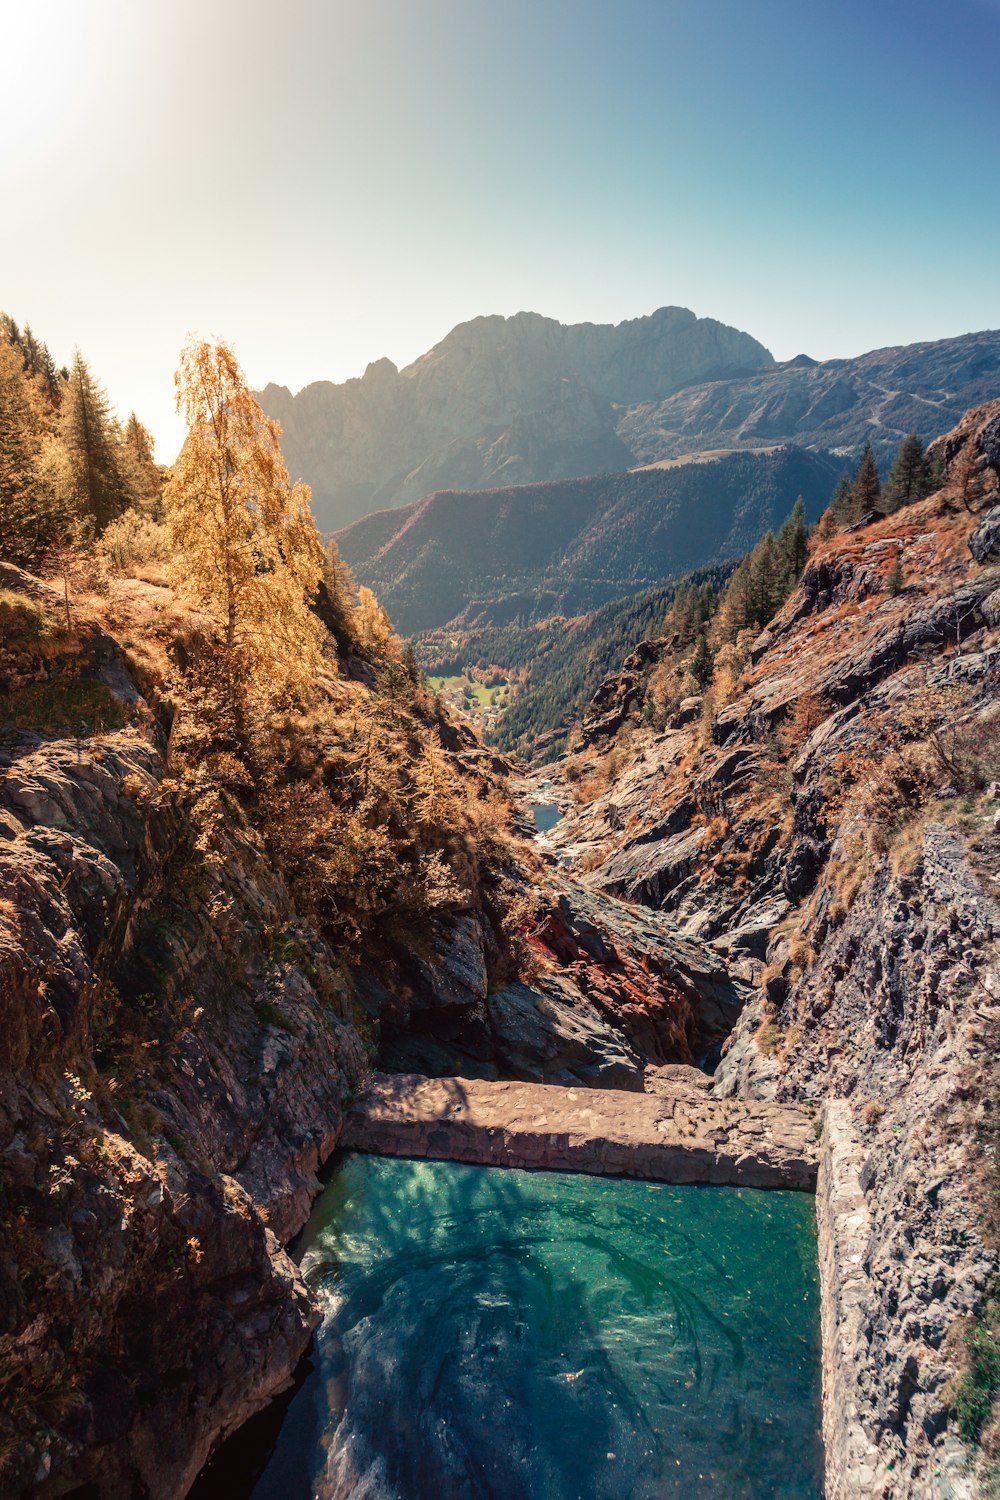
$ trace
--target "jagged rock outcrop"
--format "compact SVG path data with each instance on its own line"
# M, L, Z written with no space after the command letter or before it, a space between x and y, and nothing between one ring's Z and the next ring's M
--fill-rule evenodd
M617 405L660 399L692 382L769 367L774 361L766 349L750 336L682 308L665 307L646 317L615 325L564 325L534 313L476 318L453 329L441 342L401 372L386 358L368 366L364 376L339 385L318 381L293 397L285 387L269 386L259 396L266 411L282 423L284 452L291 471L309 482L320 525L335 528L371 511L404 503L443 488L469 489L555 479L629 467L632 454L616 433Z
M112 637L97 631L91 669L118 687L133 722L114 733L65 739L7 730L0 779L0 984L5 1006L0 1042L0 1175L5 1213L0 1255L0 1366L5 1407L3 1493L49 1496L92 1483L97 1494L184 1494L212 1444L287 1384L315 1324L315 1312L283 1244L301 1226L319 1184L315 1172L337 1139L344 1097L365 1066L363 1047L349 1022L348 996L323 985L333 969L322 945L304 934L279 952L267 941L295 920L291 898L245 830L232 826L221 866L201 865L184 824L157 807L165 744ZM164 985L175 994L174 1027L151 1033L141 1023Z
M668 917L632 908L562 877L549 877L536 901L528 937L535 962L531 977L489 989L476 951L482 937L473 930L447 940L439 934L434 945L440 956L421 986L396 984L390 996L384 970L377 985L368 975L360 988L380 1022L379 1064L394 1071L586 1085L642 1091L647 1066L695 1060L722 1046L742 1008L748 991L711 949L682 935Z

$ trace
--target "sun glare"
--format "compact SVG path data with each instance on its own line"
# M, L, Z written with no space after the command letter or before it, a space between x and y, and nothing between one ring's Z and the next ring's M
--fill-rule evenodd
M0 91L0 116L6 141L17 140L16 167L23 173L37 167L39 160L60 146L83 99L91 86L99 31L103 29L102 5L83 5L77 0L51 0L47 5L4 4L3 13L5 66L3 87Z

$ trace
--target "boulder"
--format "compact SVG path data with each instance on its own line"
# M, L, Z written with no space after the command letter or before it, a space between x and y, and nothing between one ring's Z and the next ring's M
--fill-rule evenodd
M977 526L968 539L968 547L974 559L982 565L1000 562L1000 504L993 507L983 515Z

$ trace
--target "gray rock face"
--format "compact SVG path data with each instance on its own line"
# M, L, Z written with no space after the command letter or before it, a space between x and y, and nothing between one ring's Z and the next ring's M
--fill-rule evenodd
M369 366L363 378L336 385L319 381L293 397L285 387L268 386L260 395L265 410L283 424L283 447L291 472L310 482L319 525L335 529L368 512L405 503L442 488L467 489L562 478L629 467L631 451L616 433L617 414L611 405L657 400L693 382L770 367L773 356L751 336L680 308L669 308L617 326L587 324L568 326L528 312L510 318L481 317L456 327L441 343L400 372L386 359Z
M257 933L288 918L288 897L255 848L234 828L224 871L215 874L190 906L165 872L184 847L181 828L150 810L164 767L156 745L126 730L102 739L23 746L0 783L0 987L5 1009L0 1041L0 1180L21 1211L0 1260L0 1365L35 1387L73 1378L78 1399L42 1438L23 1422L6 1493L62 1494L67 1484L99 1480L102 1493L170 1497L186 1491L217 1434L244 1421L288 1381L316 1321L306 1290L281 1246L301 1225L319 1185L315 1172L337 1139L343 1096L364 1065L360 1043L293 961L272 961ZM95 1058L134 1025L115 995L143 996L151 969L191 996L189 1022L139 1050L129 1099L94 1094ZM141 1099L162 1133L161 1149L137 1147L134 1102ZM302 963L314 974L324 955L305 944Z
M1000 506L993 506L983 517L969 539L968 545L970 551L977 562L983 565L1000 562Z
M779 1020L800 1026L803 1038L777 1065L752 1039L761 1014L757 1002L747 1006L715 1081L715 1091L776 1098L829 1097L820 1176L821 1247L829 1324L825 1340L827 1469L831 1492L843 1500L974 1495L971 1479L963 1477L968 1459L949 1427L945 1384L952 1366L945 1336L954 1320L973 1311L996 1268L996 1252L983 1241L979 1185L970 1184L968 1141L974 1125L963 1117L987 1048L987 1027L996 1025L1000 914L956 829L930 825L913 874L894 876L887 860L864 882L843 925L828 932L814 967L777 1005ZM1000 869L1000 843L994 834L985 835L974 851L976 866ZM813 930L822 930L829 902L819 900Z

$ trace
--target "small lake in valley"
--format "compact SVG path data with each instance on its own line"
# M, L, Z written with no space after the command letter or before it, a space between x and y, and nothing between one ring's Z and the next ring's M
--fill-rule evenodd
M560 819L562 815L561 809L555 803L541 802L530 802L529 809L537 832L541 834L547 833Z
M801 1193L713 1187L681 1187L627 1180L346 1154L318 1202L295 1254L323 1314L306 1376L294 1395L254 1420L205 1473L195 1494L277 1500L616 1500L818 1500L821 1494L819 1295L813 1198Z

